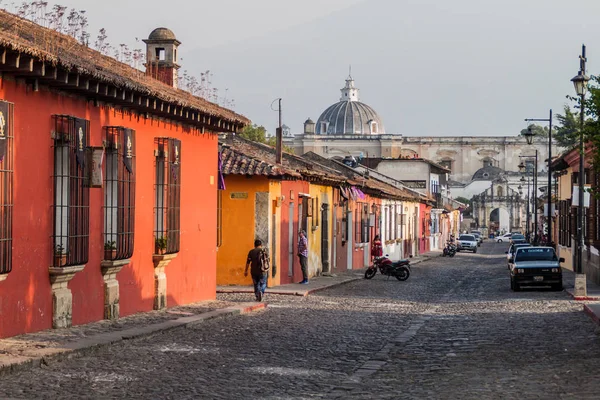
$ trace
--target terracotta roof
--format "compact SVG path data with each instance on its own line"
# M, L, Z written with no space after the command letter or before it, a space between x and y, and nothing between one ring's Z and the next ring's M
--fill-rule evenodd
M86 46L69 36L39 25L10 13L0 10L0 46L54 66L64 68L70 72L77 73L103 83L108 83L120 88L129 90L148 97L193 110L209 117L216 117L239 126L247 125L250 121L246 117L182 90L174 88L148 76L144 72L133 68Z
M303 157L332 169L342 176L346 177L347 183L357 186L364 192L380 197L389 198L412 201L420 201L424 198L408 190L397 187L373 177L368 177L364 176L353 169L336 160L325 158L313 152L307 152ZM433 200L429 198L427 200Z
M282 164L278 165L276 161L275 149L267 145L247 140L235 135L229 135L224 139L220 141L222 152L223 174L259 175L286 178L316 180L331 184L337 184L345 181L336 172L325 167L289 153L284 152L282 156Z

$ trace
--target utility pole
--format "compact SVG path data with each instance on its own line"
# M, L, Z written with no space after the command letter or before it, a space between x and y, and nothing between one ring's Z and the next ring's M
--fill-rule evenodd
M585 108L585 98L589 77L585 75L586 69L586 50L585 45L582 45L582 51L579 57L580 61L580 69L577 76L571 79L575 87L576 92L580 97L580 123L579 146L578 197L577 236L577 246L575 272L576 272L575 287L575 296L584 296L587 294L586 281L586 277L583 271L583 257L584 235L583 229L585 225L584 215L585 166L584 157L585 153L584 138Z
M276 163L281 165L282 161L282 138L283 134L282 129L282 108L281 104L282 100L280 97L278 100L278 127L276 130Z
M548 159L548 169L547 176L548 174L547 205L548 209L547 222L548 239L546 244L554 247L552 232L552 215L551 211L552 199L552 173L551 169L552 157L552 126L553 114L552 109L549 110L549 119L525 119L525 121L544 121L549 122ZM536 162L536 169L537 167L537 160ZM528 144L530 139L528 138Z

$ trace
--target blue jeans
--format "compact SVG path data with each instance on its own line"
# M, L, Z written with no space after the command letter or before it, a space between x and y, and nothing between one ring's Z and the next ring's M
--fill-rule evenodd
M256 297L260 293L264 294L267 284L268 276L269 275L266 274L262 275L252 275L254 290Z

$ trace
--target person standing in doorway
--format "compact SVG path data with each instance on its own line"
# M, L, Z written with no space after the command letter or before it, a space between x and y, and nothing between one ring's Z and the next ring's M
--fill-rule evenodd
M268 275L268 271L270 267L270 261L268 251L263 248L261 240L257 239L254 243L254 249L249 251L244 275L248 277L248 269L250 266L252 280L253 282L255 295L257 301L263 301L267 283Z
M377 257L381 257L383 254L383 249L381 240L379 235L376 235L372 243L371 250L371 258L373 259Z
M303 229L299 232L298 249L298 256L300 261L301 269L303 275L303 279L299 284L308 284L308 245L306 233Z

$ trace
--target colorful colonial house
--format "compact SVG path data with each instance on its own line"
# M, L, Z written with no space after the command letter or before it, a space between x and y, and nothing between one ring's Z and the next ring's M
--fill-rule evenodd
M0 222L0 337L91 322L174 305L215 298L216 276L216 232L218 132L237 131L249 122L246 118L176 88L177 48L180 43L169 29L155 29L146 41L148 57L146 74L78 43L75 39L4 12L0 12Z
M577 250L577 230L579 174L579 149L572 149L553 161L552 168L558 181L557 202L553 227L552 237L560 257L564 257L563 267L572 270L576 264ZM582 263L583 271L589 279L600 285L600 197L594 194L592 189L597 190L600 186L600 173L589 163L593 158L593 146L587 146L585 157L585 172L584 170L586 192L584 196L584 215L585 219L583 252Z
M427 203L426 197L411 190L392 184L393 178L377 176L375 171L366 171L365 168L350 160L342 162L326 158L309 151L303 156L317 163L336 170L338 174L345 177L346 185L339 188L339 200L334 207L334 219L339 222L334 229L334 251L338 256L336 263L342 266L351 264L353 268L362 268L369 265L371 259L370 246L375 235L379 235L384 245L384 252L394 258L401 258L416 255L419 227L422 223L419 212L421 202Z
M329 271L330 258L329 245L332 239L332 215L333 187L342 184L344 180L328 169L291 154L283 153L281 163L277 164L275 148L230 135L221 142L222 173L224 177L224 188L219 192L217 285L238 285L251 283L250 278L244 276L246 257L255 239L260 239L265 247L270 250L272 265L268 282L270 286L300 281L302 277L297 253L298 231L305 230L307 234L309 253L309 277Z

